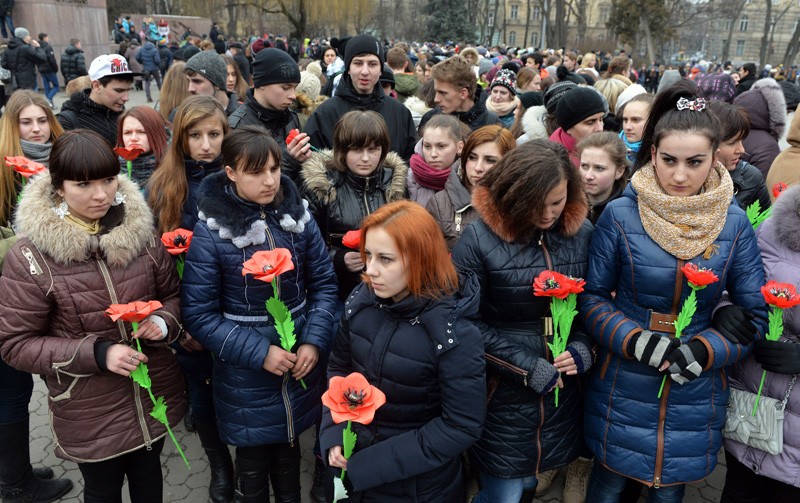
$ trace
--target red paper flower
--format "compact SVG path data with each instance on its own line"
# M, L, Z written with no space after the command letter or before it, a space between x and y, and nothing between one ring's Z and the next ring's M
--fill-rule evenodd
M534 296L541 296L556 297L563 300L571 293L571 279L557 272L545 270L534 280Z
M292 129L286 139L286 144L289 145L295 137L299 135L300 133L298 129Z
M138 147L117 147L113 149L118 156L127 161L132 161L140 155L144 153L144 150Z
M172 232L164 233L161 238L162 243L166 246L169 253L173 255L179 255L186 252L190 245L193 234L193 232L180 228Z
M761 287L761 291L765 299L766 303L781 308L790 308L800 304L800 296L796 294L795 285L784 283L779 283L775 281L769 281L766 285Z
M706 269L702 267L698 268L697 264L689 263L680 268L689 282L698 287L704 287L719 280L719 278L714 274L712 270Z
M114 321L121 319L128 322L139 322L145 319L153 312L163 307L159 301L154 301L144 302L139 301L126 304L112 304L104 313Z
M46 172L47 168L42 164L30 160L23 156L18 156L12 157L6 156L5 159L6 164L24 177L29 178L30 176L40 174Z
M577 278L569 277L567 278L571 294L577 294L583 292L583 288L585 285L585 281L581 278Z
M277 248L277 249L266 251L260 251L253 254L252 258L244 263L242 273L243 276L250 274L259 280L271 283L275 276L279 275L294 268L290 251L284 248Z
M346 421L353 421L365 425L370 423L374 418L375 411L386 402L385 394L376 387L372 386L362 374L355 372L345 377L335 376L330 379L329 388L322 396L322 403L330 409L333 421L339 423Z
M786 184L779 182L780 183L776 183L773 187L773 197L777 199L783 191L784 191L788 188Z
M351 230L346 233L342 239L342 243L345 247L358 250L360 247L360 242L361 230Z

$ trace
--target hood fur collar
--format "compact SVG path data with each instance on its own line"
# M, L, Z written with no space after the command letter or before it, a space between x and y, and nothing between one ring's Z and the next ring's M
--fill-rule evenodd
M118 191L124 198L124 215L120 224L106 233L96 236L92 236L57 215L54 210L62 201L52 186L50 175L46 173L29 179L16 212L15 227L19 234L24 234L42 252L48 255L61 264L67 265L87 261L97 246L105 257L108 264L113 267L125 267L136 258L153 238L153 216L137 185L121 173L118 177Z
M271 205L263 206L243 200L235 194L225 170L206 177L201 184L198 196L198 219L205 221L210 229L219 232L220 238L232 241L237 248L263 244L266 240L266 231L267 219L275 219L284 231L298 234L304 232L306 223L310 222L311 216L307 210L308 202L301 198L298 190L290 179L285 174L281 176L282 201L276 210ZM261 218L262 212L267 218Z
M410 111L418 113L419 115L423 115L431 110L421 99L415 96L410 96L412 97L407 98L404 104Z
M337 195L335 183L328 175L329 171L333 172L335 170L332 159L333 151L325 149L321 154L315 152L303 165L301 176L304 181L305 188L311 192L318 200L327 205L336 199ZM384 191L387 203L403 199L405 194L407 173L409 168L398 154L390 151L386 157L381 169L388 169L392 171L391 182Z
M542 106L536 106L526 110L521 120L524 133L531 139L541 138L546 140L549 136L544 123L544 119L547 113L546 107Z
M800 252L800 186L794 186L782 193L779 198L774 201L770 219L774 220L772 227L774 231L775 238L782 244L796 252Z
M520 241L526 237L520 235L511 220L500 214L490 197L487 187L479 186L473 189L472 196L472 205L478 212L481 218L492 231L505 242L515 242ZM575 236L582 226L588 214L588 204L584 201L568 201L556 225L557 232L564 236Z
M767 115L769 127L768 131L774 138L781 138L784 132L786 125L786 104L783 92L779 84L771 78L764 78L756 81L750 90L758 90L766 101L767 109L764 111L756 111L757 114ZM752 114L754 110L747 110Z

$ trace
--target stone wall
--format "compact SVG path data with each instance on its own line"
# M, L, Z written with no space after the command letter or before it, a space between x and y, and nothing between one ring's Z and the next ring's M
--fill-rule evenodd
M60 70L60 59L71 38L78 38L81 42L86 61L87 70L92 60L99 55L110 52L109 35L106 6L106 0L16 0L13 11L14 27L23 27L29 30L32 37L37 40L40 32L47 33L54 50L56 59L59 64L59 82L65 86Z

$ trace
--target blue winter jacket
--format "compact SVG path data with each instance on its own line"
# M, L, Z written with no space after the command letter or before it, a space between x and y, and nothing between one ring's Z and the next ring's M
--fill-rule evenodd
M633 358L633 348L627 344L633 335L651 327L651 313L677 314L691 291L680 269L685 263L662 249L645 231L639 213L636 192L630 184L621 197L608 205L599 220L591 241L585 291L579 298L580 313L586 327L600 346L597 363L590 377L585 404L584 436L597 461L610 469L654 487L695 481L707 477L715 467L722 440L721 431L725 421L728 396L727 367L747 355L751 347L733 344L710 326L712 312L724 290L729 292L733 303L754 313L759 339L765 335L767 311L759 288L765 283L760 253L754 232L743 210L733 203L729 206L723 230L713 244L719 247L687 261L712 270L720 280L697 292L697 310L681 341L701 340L709 353L709 360L698 378L681 386L667 378L662 397L658 398L662 377L656 369Z
M304 379L307 390L289 374L280 377L261 368L271 345L280 346L279 337L264 302L273 295L273 285L242 274L242 264L258 251L286 247L291 253L295 268L277 277L280 298L291 312L297 338L293 353L304 343L318 346L321 355L328 353L334 330L333 316L337 295L337 283L331 260L318 229L293 183L285 176L281 177L282 200L277 207L247 202L238 197L225 172L220 172L207 177L201 184L198 201L199 217L185 263L182 293L182 307L187 331L214 355L214 401L221 438L226 443L239 446L252 446L294 441L298 435L313 424L320 414L320 395L325 382L325 369L317 366Z
M160 56L158 50L152 42L148 42L136 53L136 60L143 65L143 69L145 72L152 71L159 71Z

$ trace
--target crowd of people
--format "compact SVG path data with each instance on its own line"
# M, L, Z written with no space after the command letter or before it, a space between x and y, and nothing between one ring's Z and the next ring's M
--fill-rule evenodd
M800 118L791 119L800 92L789 74L705 63L634 70L628 54L384 42L367 33L323 43L271 37L228 41L214 24L207 41L188 32L172 51L161 23L148 19L138 35L128 18L114 25L121 51L85 62L77 38L60 60L70 98L54 113L50 87L36 93L36 75L56 73L55 59L21 27L1 59L15 80L0 122L0 156L45 166L28 179L11 168L0 170L0 257L0 494L5 502L57 501L73 484L29 463L28 409L35 373L45 377L56 456L79 464L86 503L118 502L126 479L132 503L162 502L161 452L170 427L182 422L200 438L211 472L208 490L212 502L301 502L299 435L315 428L313 501L334 501L334 479L342 480L353 502L521 503L545 494L560 471L565 471L564 503L638 502L682 502L687 484L710 476L724 445L727 468L722 503L800 501L800 392L793 389L800 366L799 307L784 309L780 340L763 294L767 280L800 285L800 170ZM356 373L386 395L369 424L352 423L357 436L354 451L343 440L344 422L320 401L331 379ZM755 394L786 411L774 451L725 423L733 409L732 392ZM582 282L564 350L552 344L563 315L549 297L566 281ZM159 301L136 328L104 315L112 304ZM151 78L161 90L158 104L125 108L133 88L142 80L149 103ZM351 388L339 398L353 411L364 405L368 391ZM295 338L285 338L286 326L268 301L274 298L284 304ZM687 270L716 275L712 285L698 289ZM150 397L161 396L167 411L160 422ZM185 257L169 255L168 244L185 246ZM791 304L793 287L773 293ZM149 390L136 379L146 364ZM687 302L695 307L689 323L681 309ZM477 496L464 489L477 479Z

